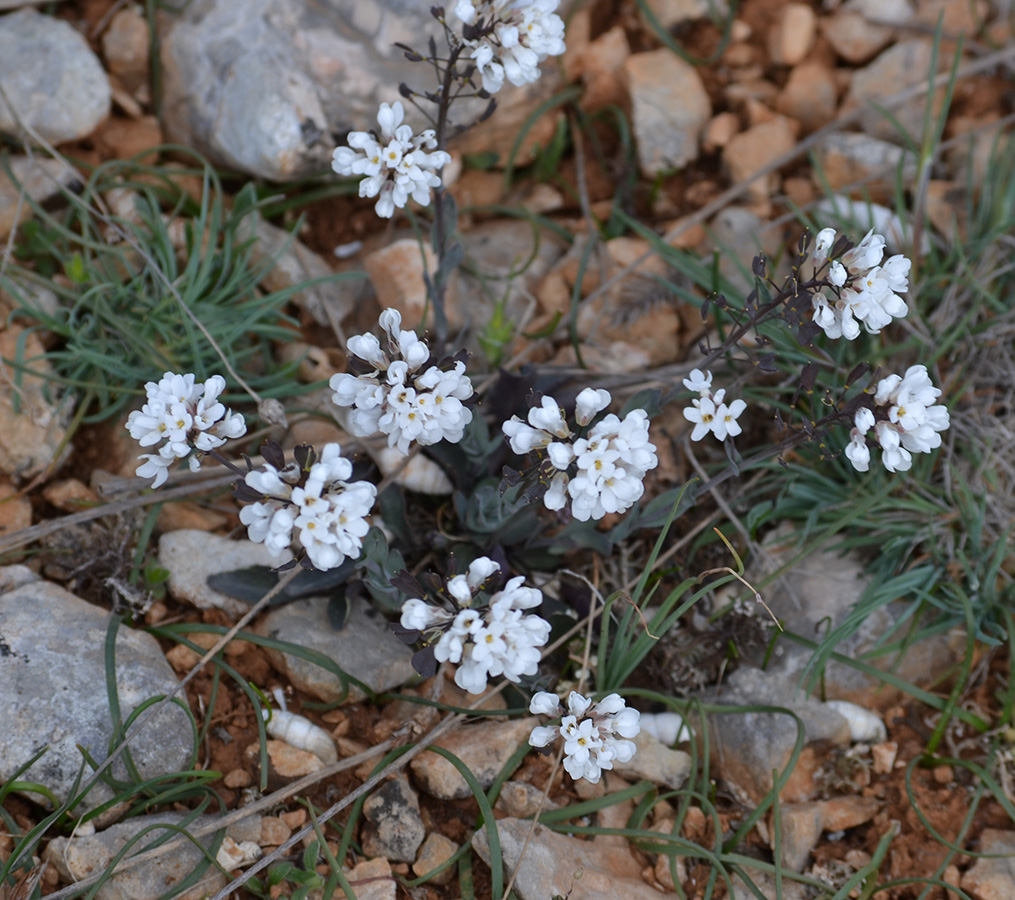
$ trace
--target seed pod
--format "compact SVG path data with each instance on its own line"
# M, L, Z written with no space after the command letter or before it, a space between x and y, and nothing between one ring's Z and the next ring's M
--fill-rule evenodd
M879 743L887 740L887 731L883 721L878 715L856 704L847 701L835 700L829 700L825 705L837 712L846 719L849 726L851 742Z

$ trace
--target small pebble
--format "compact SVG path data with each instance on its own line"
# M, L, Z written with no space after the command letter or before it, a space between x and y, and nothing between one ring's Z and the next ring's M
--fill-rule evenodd
M280 845L289 838L291 834L291 830L288 826L281 818L277 817L265 816L261 821L261 827L260 842L262 846L271 846Z
M229 788L239 788L246 787L252 784L253 779L250 773L244 769L240 768L236 768L227 773L223 779L224 785Z
M947 765L941 765L933 769L933 778L938 784L945 785L952 782L954 776L952 767Z
M278 818L289 828L293 830L300 828L306 824L308 816L306 809L299 809L289 812L281 813Z
M881 743L876 744L871 747L871 753L873 761L873 770L875 774L883 775L891 772L894 766L898 751L898 744L894 741L886 741Z

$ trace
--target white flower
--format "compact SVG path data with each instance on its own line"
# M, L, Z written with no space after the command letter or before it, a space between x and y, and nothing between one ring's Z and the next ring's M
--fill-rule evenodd
M724 441L727 436L735 436L742 433L742 429L737 420L746 408L746 403L742 399L738 399L729 404L721 403L717 409L714 417L713 432L719 441Z
M338 147L333 154L332 169L340 175L364 175L358 189L360 197L378 197L374 209L380 217L391 218L396 207L404 208L410 196L421 205L429 205L432 188L440 187L442 182L437 172L450 162L450 155L443 151L426 152L435 146L432 130L428 130L414 135L410 126L402 124L404 111L401 103L397 101L393 104L381 103L376 119L381 129L379 135L363 132L351 132L347 139L348 147Z
M682 380L684 385L690 390L698 392L702 397L706 397L711 393L712 375L710 370L703 374L700 369L695 368L690 372L688 377Z
M437 366L422 367L430 360L429 348L414 332L400 330L401 317L397 310L389 309L381 313L379 323L388 336L386 350L373 335L358 335L350 338L347 347L350 355L371 370L359 375L339 373L331 377L332 400L337 406L350 409L346 425L353 434L364 437L380 432L387 435L389 447L397 447L401 453L408 454L412 441L428 446L444 440L457 444L464 436L465 427L472 421L473 413L463 402L472 396L473 388L462 361L458 359L451 369L443 370Z
M935 403L942 393L931 381L925 365L916 365L908 368L903 376L890 375L878 382L873 401L875 409L861 408L857 410L845 454L857 470L867 471L871 454L866 439L873 428L873 439L882 451L882 463L889 472L906 471L912 467L912 453L928 453L940 446L942 441L941 435L950 425L948 412L945 406Z
M530 701L529 712L535 715L541 715L554 716L559 715L560 705L558 695L547 692L536 692Z
M511 578L502 590L487 598L482 587L500 568L496 561L481 556L471 563L467 573L454 576L445 583L446 595L457 608L457 613L435 607L418 598L410 599L403 605L401 623L404 628L427 632L439 632L439 637L430 636L427 640L434 645L434 657L437 662L449 662L456 665L455 684L473 694L483 693L491 677L503 677L516 683L524 676L536 674L541 656L539 648L545 644L550 634L550 624L538 616L524 613L542 604L542 593L536 589L524 586L522 576Z
M560 0L459 0L455 7L455 14L463 24L463 41L481 76L484 90L494 94L501 88L505 79L516 85L531 83L540 77L539 64L548 57L562 55L566 48L564 42L564 22L554 13ZM473 27L482 22L482 29L478 34Z
M610 394L606 390L600 389L585 388L577 395L576 402L575 415L577 424L583 427L589 424L597 414L608 406L612 399Z
M575 779L584 778L592 783L599 782L602 771L612 769L614 761L627 764L633 757L637 747L631 739L640 732L639 711L628 708L618 693L611 694L596 703L572 690L567 700L567 713L563 715L559 727L537 726L530 735L529 744L535 747L548 747L558 736L564 739L564 768ZM559 700L555 695L540 691L532 699L529 712L555 717L560 716L562 712Z
M215 374L202 384L197 384L194 374L181 375L167 372L158 383L146 382L147 401L140 411L132 411L125 426L133 438L143 447L151 447L163 442L156 454L142 454L139 458L147 461L135 471L140 478L154 477L153 487L158 487L167 480L169 468L175 460L190 457L191 471L199 470L202 455L224 445L227 439L240 437L247 431L243 416L233 413L217 400L226 385L224 378Z
M288 555L294 541L317 570L324 571L338 566L347 558L359 557L363 540L369 529L368 518L376 497L376 486L366 481L349 482L352 472L351 464L341 456L341 448L336 442L323 446L320 454L307 471L287 468L283 474L270 464L248 472L243 480L246 488L261 495L261 499L241 508L240 520L248 529L248 536L251 541L263 543L274 556Z
M869 470L870 452L863 434L857 429L852 429L850 437L850 442L845 449L845 454L854 467L859 471L864 472Z
M713 430L716 412L716 405L710 398L706 397L692 401L692 406L684 409L683 417L695 425L691 435L691 441L698 441L702 439Z
M623 513L637 502L644 490L643 481L647 472L658 464L654 445L649 442L648 416L643 409L635 409L622 420L612 413L593 426L587 438L577 439L572 446L578 470L566 487L572 500L572 514L580 521L599 519L609 513Z
M815 263L819 263L826 259L829 250L835 241L836 233L834 228L824 228L816 235L814 251L813 250L812 258Z
M541 399L540 405L530 408L528 415L528 425L516 416L503 423L502 430L514 452L520 455L524 455L535 450L546 448L556 438L569 439L571 434L561 408L552 397L544 395Z
M813 320L831 339L842 337L853 341L859 336L861 323L868 333L876 334L895 319L908 315L908 307L898 294L907 292L910 260L900 255L894 256L881 265L884 252L885 238L870 231L859 244L842 255L841 259L830 261L827 278L835 294L832 300L819 291L812 296ZM819 234L813 260L820 265L836 236L832 229L823 229Z

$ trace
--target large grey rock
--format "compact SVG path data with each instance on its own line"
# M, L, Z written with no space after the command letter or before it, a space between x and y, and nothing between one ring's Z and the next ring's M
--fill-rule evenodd
M887 117L878 107L891 95L909 88L927 85L932 74L933 48L930 39L912 39L893 44L862 69L855 72L842 111L847 112L858 106L862 107L861 128L865 133L881 139L903 143L904 137L899 131L899 126L918 144L921 138L927 105L931 104L931 122L935 121L944 101L944 86L931 93L925 90L909 100L888 110L892 117ZM941 54L938 61L939 69L948 64L948 54Z
M32 207L28 200L41 204L58 194L62 188L70 188L80 183L80 175L64 161L45 157L30 158L18 156L10 158L9 163L13 180L0 167L0 238L6 237L19 223L31 215Z
M261 281L261 287L267 291L279 292L302 286L292 297L293 302L305 310L319 325L326 326L342 321L352 310L362 288L362 279L358 277L343 277L333 271L325 261L290 233L256 217L251 257L255 265L270 264ZM318 283L304 286L310 280Z
M273 556L264 545L246 540L235 541L195 529L179 529L162 535L159 542L158 556L160 565L169 571L168 588L173 598L202 609L216 608L238 618L250 609L249 604L209 587L207 583L208 576L254 566L274 567L281 563L280 558Z
M517 875L513 887L520 900L547 900L552 897L570 895L581 900L658 900L660 893L640 878L640 867L628 849L615 844L604 844L597 840L585 841L553 832L538 823L526 845L532 821L506 817L496 823L507 876ZM489 866L491 857L487 828L479 828L473 837L472 846Z
M535 719L526 718L510 721L489 720L457 729L447 736L438 740L436 744L452 753L466 765L484 789L490 787L521 743L527 742L533 728L537 723ZM468 783L452 763L436 753L424 752L411 762L410 766L420 788L432 797L445 800L466 798L472 795Z
M806 555L762 593L767 603L787 630L815 642L847 621L871 580L859 558L818 550ZM883 605L859 617L835 648L837 653L892 672L904 680L926 687L954 663L964 650L964 637L957 631L936 635L910 645L901 654L877 652L878 641L891 632L909 603L900 601ZM899 691L845 663L829 660L823 670L822 687L826 698L850 701L868 709L884 709L898 701ZM766 669L800 683L812 662L813 650L786 640L778 640ZM784 565L795 552L794 540L780 539L778 531L765 544L766 555L748 576L755 584ZM766 648L760 648L753 658L759 665Z
M159 17L164 85L163 124L169 139L196 147L217 163L274 180L288 180L327 169L337 138L350 130L375 129L378 104L399 99L398 86L401 81L429 91L433 86L433 71L424 65L411 63L393 43L402 42L425 51L427 35L439 36L439 26L429 14L430 4L407 0L248 0L239 16L234 0L172 0L173 10ZM485 106L485 101L468 101L453 110L455 120L467 125ZM504 89L497 100L508 106L516 89ZM424 125L410 108L408 112L413 124Z
M17 119L30 126L51 143L59 143L87 136L109 115L111 102L110 86L100 62L88 45L87 40L67 22L44 15L33 9L23 9L0 18L0 79L16 117L4 102L0 102L0 132L17 134Z
M834 192L849 186L861 186L860 190L876 195L879 199L892 196L900 167L903 183L909 183L916 175L916 160L898 145L859 133L837 132L829 135L817 144L815 151L822 178Z
M632 55L625 61L624 68L631 100L633 123L641 169L646 176L651 177L672 169L679 169L696 159L699 153L699 138L712 113L709 97L695 67L682 60L666 48Z
M412 677L411 656L406 647L392 632L383 618L365 601L354 602L344 628L337 630L330 623L327 612L329 600L325 597L311 597L271 611L256 629L262 635L315 650L334 661L337 666L376 692L383 692L398 686ZM295 687L328 702L340 701L344 695L340 679L336 674L296 654L269 650L273 664L283 672ZM347 699L354 701L366 696L361 689L350 683Z
M79 745L96 760L105 759L113 732L107 694L104 650L109 614L53 584L38 581L0 595L0 751L0 781L11 778L16 770L42 749L47 752L18 778L46 786L60 802L65 801L84 762ZM168 694L178 682L154 638L121 625L116 642L116 682L122 718L127 719L138 706L153 697ZM170 704L151 719L128 746L141 777L147 779L186 768L193 748L190 720L180 707ZM90 810L113 796L109 788L99 782L76 809ZM127 771L119 760L112 767L113 776L125 780Z
M176 825L185 817L177 812L132 818L93 835L55 838L44 852L44 859L56 867L64 879L77 881L103 871L128 841L144 829L154 829L133 845L135 851L166 835L167 829L159 826ZM96 900L153 900L166 894L166 888L181 881L206 857L200 848L189 841L172 851L114 876L97 891ZM185 891L173 895L174 900L197 900L211 895L226 886L226 876L211 864L197 884ZM237 843L259 841L261 833L260 816L252 816L226 827L226 836ZM185 829L190 833L214 823L214 816L201 816ZM215 833L197 839L206 848L210 848Z
M385 783L367 799L363 807L364 815L368 821L362 839L364 852L371 857L383 857L391 861L414 862L426 832L420 813L418 798L405 777L399 777Z
M725 782L743 801L757 803L772 789L772 769L782 772L790 760L797 738L796 721L784 713L739 710L735 712L709 715L708 719L713 756ZM801 720L805 734L805 744L822 743L841 746L850 743L850 731L846 719L837 712L803 693L794 680L771 672L745 667L733 673L719 690L708 695L708 701L736 707L777 707L789 710ZM783 792L783 800L800 801L810 799L814 789L812 777L817 764L814 753L806 745Z
M647 779L675 790L681 789L689 776L692 768L691 758L687 753L667 747L654 736L643 730L634 739L637 749L632 759L626 764L615 764L616 771L624 777L636 780Z

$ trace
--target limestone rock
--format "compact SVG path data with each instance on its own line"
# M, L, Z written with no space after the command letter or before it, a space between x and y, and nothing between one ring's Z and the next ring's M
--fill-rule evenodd
M526 718L507 722L492 720L458 728L446 736L439 739L436 745L445 748L463 761L482 786L488 788L520 745L528 740L537 720ZM444 757L431 752L423 752L409 764L420 788L436 799L461 799L472 795L467 783L456 767Z
M378 104L397 100L401 81L430 90L432 71L410 62L394 44L398 41L426 52L426 36L440 33L427 5L410 0L321 0L250 0L240 17L232 0L173 0L159 19L164 79L164 121L169 138L196 147L217 163L274 180L288 180L328 169L336 135L375 127ZM463 152L471 139L504 150L532 109L560 88L546 74L536 83L519 88L508 86L498 94L498 114L482 128L469 131L457 146ZM455 120L467 125L486 107L486 101L466 101L454 108ZM545 145L555 126L553 116L547 117L548 133L535 128L528 143ZM412 125L424 125L409 109Z
M423 314L427 304L427 294L423 272L434 273L438 261L428 241L421 244L416 238L403 238L394 241L366 255L362 261L374 290L378 304L382 309L391 308L397 309L402 314L402 327L406 329L421 329L432 326L432 310L427 323L423 323ZM453 301L456 290L454 284L450 284L446 300L447 313L458 306ZM449 318L449 326L454 330L461 326L460 320L451 323Z
M922 39L911 39L894 44L864 68L855 72L842 111L846 112L858 106L862 107L861 127L864 132L875 137L900 143L903 139L895 124L873 105L882 104L885 98L910 87L925 86L931 78L932 42ZM944 86L929 95L925 92L888 111L911 138L920 142L926 107L930 103L932 120L939 114L944 98ZM947 64L947 60L939 59L938 66Z
M420 813L418 798L405 777L398 777L386 782L367 798L363 808L364 815L368 821L362 840L364 852L371 857L383 856L389 860L401 862L413 862L424 840L425 828Z
M522 857L522 850L532 825L531 821L505 817L496 823L507 876L516 875L514 889L521 900L545 900L556 895L563 897L571 890L584 900L658 900L659 893L631 871L638 868L628 848L614 845L604 846L596 841L584 841L553 832L537 823ZM488 835L485 828L479 828L472 839L473 848L488 865L491 861Z
M330 624L327 611L329 601L328 597L312 597L272 610L256 628L259 634L317 651L333 661L342 670L362 682L372 691L380 692L392 689L412 677L411 656L406 647L392 632L383 618L366 602L353 602L344 628L337 630ZM336 702L344 697L342 682L337 674L295 654L268 650L272 662L296 687L326 702ZM365 697L362 689L350 682L347 699L354 701Z
M614 370L622 367L608 362L612 356L634 361L647 354L650 365L660 365L674 361L679 351L677 336L682 327L678 304L665 282L669 272L657 254L652 253L623 279L603 294L580 303L577 323L579 339L598 348L597 357ZM583 275L581 292L583 296L598 288L601 274L609 279L628 267L636 264L652 247L642 238L620 237L606 242L599 257L593 256ZM579 261L584 251L584 242L576 240L559 269L571 287L577 279ZM629 347L635 348L633 353L624 352Z
M630 55L631 50L624 28L618 25L596 38L583 53L580 64L584 89L581 102L582 108L589 112L597 110L611 104L623 105L625 98L622 82L622 71L624 63Z
M785 714L752 711L714 714L708 720L716 763L725 781L736 791L756 803L772 788L772 769L782 771L790 760L797 737L797 727L794 719ZM850 741L847 721L839 714L800 690L795 680L770 672L747 667L736 670L713 699L718 703L734 706L770 706L789 709L801 719L805 733L805 744L821 742L842 746ZM806 749L797 760L797 766L782 792L783 799L790 802L808 800L813 792L811 777L816 766L814 755Z
M627 764L615 764L615 769L620 776L632 779L647 779L674 790L681 790L692 769L691 757L685 752L669 748L657 738L643 730L634 739L638 751Z
M0 166L0 238L4 238L22 221L31 216L32 208L28 198L41 205L58 194L63 187L72 189L82 183L78 173L61 160L38 156L32 158L17 156L7 160L14 178L10 179ZM25 195L18 209L19 194L23 190Z
M906 183L916 175L916 160L900 146L860 133L837 132L822 140L815 148L823 185L825 181L834 192L848 188L864 199L870 197L877 201L885 202L893 197L897 178L902 177Z
M775 102L777 110L800 123L803 131L807 133L814 131L831 121L836 115L838 91L834 72L826 66L816 62L803 62L792 69L786 83Z
M132 845L135 852L166 834L166 826L177 825L185 816L176 812L132 818L93 835L55 838L45 850L44 859L56 867L65 880L77 881L104 870L130 839L146 828L154 829ZM175 850L116 875L97 890L96 900L152 900L165 894L167 886L181 881L205 859L203 851L188 840ZM185 891L174 895L174 900L201 900L226 886L226 876L211 865L197 883ZM226 828L226 836L238 843L258 841L260 831L259 816L252 816ZM188 832L214 823L214 817L203 815L188 827ZM206 848L210 848L214 833L197 840Z
M51 583L36 580L0 595L0 683L6 687L0 694L0 781L11 778L15 770L43 748L47 752L18 778L46 786L61 803L69 796L83 761L78 746L85 748L95 760L105 759L113 731L107 694L104 650L109 614ZM178 682L152 636L121 625L116 639L116 681L123 719L149 698L170 693ZM129 742L132 758L143 778L152 778L186 768L192 748L190 721L180 707L168 704ZM83 811L95 808L113 795L101 781L86 795L78 809ZM126 780L127 774L122 762L113 763L112 776ZM44 802L37 794L30 795L35 802Z
M320 282L303 287L292 295L292 301L304 309L319 325L329 326L334 322L341 322L352 310L362 287L361 279L344 277L332 271L327 262L303 244L298 238L286 231L276 227L258 217L254 229L255 242L252 249L251 260L256 265L272 260L271 265L262 278L261 287L268 291L284 291L310 281Z
M398 883L393 876L390 864L387 859L380 858L371 860L364 860L351 869L345 871L345 875L356 887L355 891L357 900L396 900L398 889Z
M717 214L711 222L711 245L721 250L719 265L721 275L745 296L754 287L751 272L752 261L760 250L771 256L778 251L779 237L771 230L766 229L760 216L753 210L738 206L729 206Z
M5 16L0 21L0 79L8 99L22 121L51 143L60 143L88 136L110 113L111 90L103 68L84 37L67 22L27 8ZM18 126L6 103L0 103L0 132L18 134Z
M859 11L844 6L821 21L821 31L840 58L854 65L865 63L891 42L894 32L891 27L872 23Z
M111 74L117 76L128 91L134 92L143 86L147 87L150 61L150 38L148 21L140 7L136 5L128 5L113 16L102 36L102 51Z
M1015 895L1015 832L989 828L983 830L980 836L979 844L975 849L980 853L994 855L995 858L979 858L961 878L961 888L981 900L1007 900Z
M635 54L626 59L624 66L632 108L633 124L642 172L649 178L672 169L680 169L697 158L700 134L712 115L711 103L697 70L667 49L663 49Z
M723 160L735 185L743 182L793 148L795 141L794 128L786 117L778 116L770 121L758 124L734 136L723 150ZM755 202L766 203L778 183L778 174L773 172L756 179L748 189L748 196Z
M31 478L47 470L55 471L70 452L65 425L70 417L72 398L69 394L59 403L53 398L58 389L40 377L25 373L16 389L9 379L0 380L0 472L9 475L17 481ZM6 359L26 359L35 371L48 374L52 369L44 358L44 349L36 333L25 334L21 325L11 325L0 331L0 356Z
M776 64L792 66L802 61L810 51L814 43L817 24L817 16L809 5L797 2L790 2L781 7L768 34L768 48L771 59Z
M661 26L666 30L670 30L677 26L682 24L707 18L711 15L725 17L728 13L728 4L723 0L716 0L712 2L708 0L647 0L647 6Z
M244 540L235 541L199 530L182 529L163 534L159 542L158 558L161 566L169 571L168 588L174 599L204 609L217 608L234 617L242 616L250 607L245 602L208 587L207 576L254 566L276 567L282 561L271 554L263 544Z
M766 601L788 631L813 637L817 628L835 630L849 616L870 580L861 561L852 555L842 557L818 549L807 556L775 582L765 594ZM867 663L890 670L903 680L922 686L929 685L951 665L964 644L962 636L956 632L937 635L909 646L900 660L891 654L876 656L871 654L882 636L893 628L896 620L904 612L905 604L900 602L881 606L864 616L858 628L839 642L835 651L842 655L864 658ZM897 690L843 663L829 660L824 668L823 688L828 699L848 700L868 709L885 709L897 701L899 694ZM780 640L768 665L768 673L782 675L797 683L811 659L812 650ZM781 566L793 549L791 544L782 545L777 531L766 543L766 555L758 571L748 573L749 578L760 580Z
M412 868L415 875L420 878L447 861L458 851L459 845L450 839L439 833L433 832L427 836L421 847ZM430 883L441 885L447 885L456 875L455 867L452 866L430 879Z

